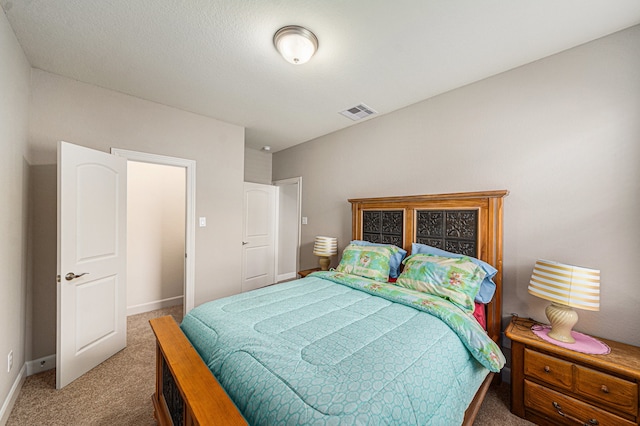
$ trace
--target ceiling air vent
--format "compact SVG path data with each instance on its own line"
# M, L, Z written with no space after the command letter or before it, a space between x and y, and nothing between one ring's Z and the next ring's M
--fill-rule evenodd
M356 121L369 116L378 113L364 104L360 104L346 110L339 112L344 116L352 120Z

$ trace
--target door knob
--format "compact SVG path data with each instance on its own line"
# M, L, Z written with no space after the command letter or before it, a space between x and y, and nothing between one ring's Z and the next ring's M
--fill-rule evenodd
M76 278L78 278L84 275L90 274L88 273L82 273L77 275L72 272L70 272L65 275L65 279L68 281L70 281Z
M244 242L243 240L242 244L243 246L249 244L248 242Z

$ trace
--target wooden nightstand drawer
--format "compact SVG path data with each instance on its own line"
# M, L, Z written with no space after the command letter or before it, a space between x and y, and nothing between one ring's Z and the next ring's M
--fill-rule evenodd
M589 420L594 419L601 425L640 425L640 347L605 339L599 339L609 347L609 352L602 354L589 354L571 350L541 339L531 329L535 322L515 316L505 331L506 336L511 339L511 409L513 413L537 424L548 426L584 424L589 425Z
M573 364L535 351L525 348L524 355L525 360L524 365L524 372L526 376L533 377L543 382L568 390L572 390L572 371Z
M637 383L626 380L581 366L576 365L575 382L575 392L581 394L588 398L598 402L606 402L606 405L622 412L627 413L633 416L637 416L638 412L638 387Z
M593 406L557 392L532 382L524 380L524 404L527 409L531 409L546 416L552 424L565 425L576 425L576 424L605 426L610 425L614 426L635 425L637 424Z

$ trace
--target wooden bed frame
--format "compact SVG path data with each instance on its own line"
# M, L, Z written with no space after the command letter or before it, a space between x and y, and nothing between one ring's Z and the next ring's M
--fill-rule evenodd
M495 266L498 271L494 279L497 288L493 299L486 307L487 329L489 336L498 344L501 332L502 282L502 215L503 199L509 191L497 191L375 198L349 199L352 206L352 239L368 239L375 242L393 242L410 252L412 242L424 240L444 245L445 250L450 245L474 251L474 256ZM159 425L246 425L246 421L180 329L171 316L152 319L150 323L156 337L156 389L152 397L155 417ZM491 372L480 387L466 411L463 425L472 425L494 376ZM401 230L395 231L393 226L372 224L371 217L391 216L391 222L396 225L400 222ZM422 222L426 214L428 223L440 221L447 222L448 230L432 232ZM465 236L466 232L462 227L475 229L475 242ZM452 217L450 226L448 216L450 212Z

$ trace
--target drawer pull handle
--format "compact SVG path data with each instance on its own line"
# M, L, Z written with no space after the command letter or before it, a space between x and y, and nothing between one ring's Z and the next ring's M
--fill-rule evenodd
M550 368L549 366L545 366L544 369L544 371L545 373L549 373L551 369Z
M609 392L609 390L607 386L606 385L602 385L601 388L600 388L603 393L608 394Z
M563 417L568 419L569 420L582 424L584 426L595 426L599 425L599 423L597 419L593 418L589 420L586 422L584 422L574 417L568 415L563 412L560 404L554 401L552 403L554 408L556 409L558 414Z

